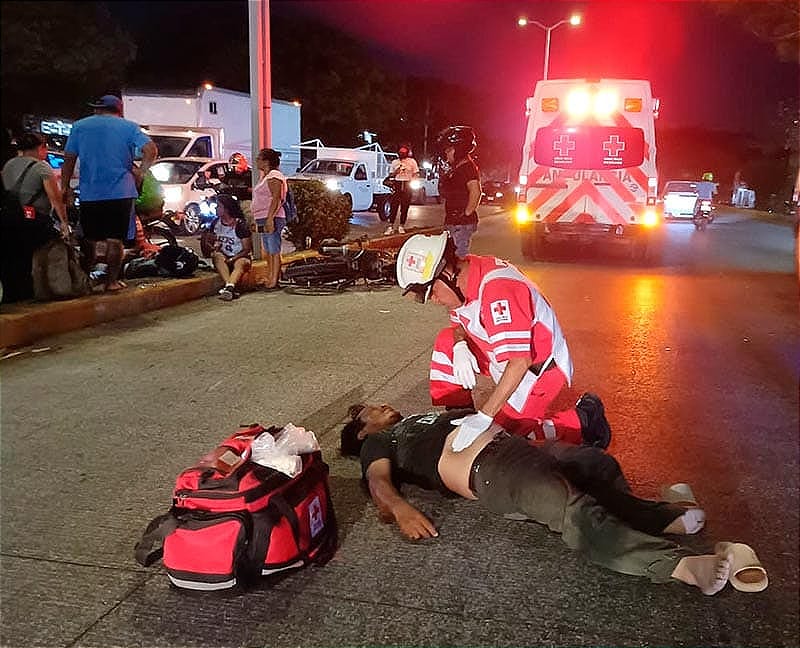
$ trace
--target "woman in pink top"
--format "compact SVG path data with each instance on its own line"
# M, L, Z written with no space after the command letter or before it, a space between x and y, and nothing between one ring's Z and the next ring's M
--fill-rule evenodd
M253 187L252 200L252 213L262 240L263 257L267 262L267 279L264 289L271 290L277 289L281 266L281 254L282 232L286 222L283 204L287 191L286 177L279 171L281 153L269 148L260 149L256 161L256 165L261 175L259 182Z

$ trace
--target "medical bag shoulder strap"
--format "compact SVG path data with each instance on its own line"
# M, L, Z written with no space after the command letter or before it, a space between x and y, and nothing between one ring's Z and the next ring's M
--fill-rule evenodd
M150 565L161 558L163 553L163 542L165 538L177 528L178 521L173 508L170 511L153 519L146 528L140 540L135 546L135 557L138 563L146 567Z

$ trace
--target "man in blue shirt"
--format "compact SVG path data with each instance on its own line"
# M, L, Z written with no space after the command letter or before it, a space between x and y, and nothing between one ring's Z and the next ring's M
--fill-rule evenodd
M109 268L105 287L106 291L118 291L126 286L119 279L123 255L123 242L126 237L135 199L144 176L157 156L157 147L141 130L136 123L122 118L123 108L122 99L113 95L106 95L90 105L96 114L80 120L74 124L65 147L65 159L62 169L62 188L66 204L71 204L71 191L70 182L77 160L80 160L80 218L85 238L92 246L92 265L98 256L105 256ZM142 161L139 168L133 163L137 147L142 150Z

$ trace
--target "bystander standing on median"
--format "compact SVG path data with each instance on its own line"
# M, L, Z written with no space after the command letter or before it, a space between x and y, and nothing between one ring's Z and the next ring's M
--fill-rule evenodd
M47 146L43 137L37 133L25 133L18 140L19 155L8 160L2 168L2 179L4 188L13 194L23 208L21 222L3 222L0 234L2 241L2 266L3 300L9 302L29 298L33 295L32 268L32 257L35 250L57 236L51 214L53 210L59 219L61 236L66 240L70 234L66 210L58 182L50 165L46 162Z
M71 194L70 182L78 159L81 165L79 182L81 223L86 240L89 244L90 264L99 256L105 256L109 268L104 290L115 291L125 288L125 283L119 280L123 256L123 242L126 237L134 204L144 176L157 156L157 147L141 130L137 124L123 118L123 105L121 99L113 95L106 95L90 105L96 113L74 123L65 148L65 159L62 169L62 188L66 204L70 204ZM142 158L140 166L134 164L136 150L141 148Z
M285 176L279 170L281 154L270 148L260 149L256 164L261 176L259 182L253 188L252 214L257 226L257 231L261 233L263 256L267 263L267 279L264 286L266 290L277 290L281 267L282 232L286 224L284 205L287 193L287 182Z

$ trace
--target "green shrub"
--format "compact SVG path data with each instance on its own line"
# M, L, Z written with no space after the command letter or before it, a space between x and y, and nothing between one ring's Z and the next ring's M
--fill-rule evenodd
M299 249L305 249L308 236L310 239L310 247L315 248L326 238L338 240L343 240L349 230L349 222L351 211L349 200L343 195L337 192L328 190L323 183L317 180L290 180L288 183L294 195L298 214L298 222L287 224L288 238Z

